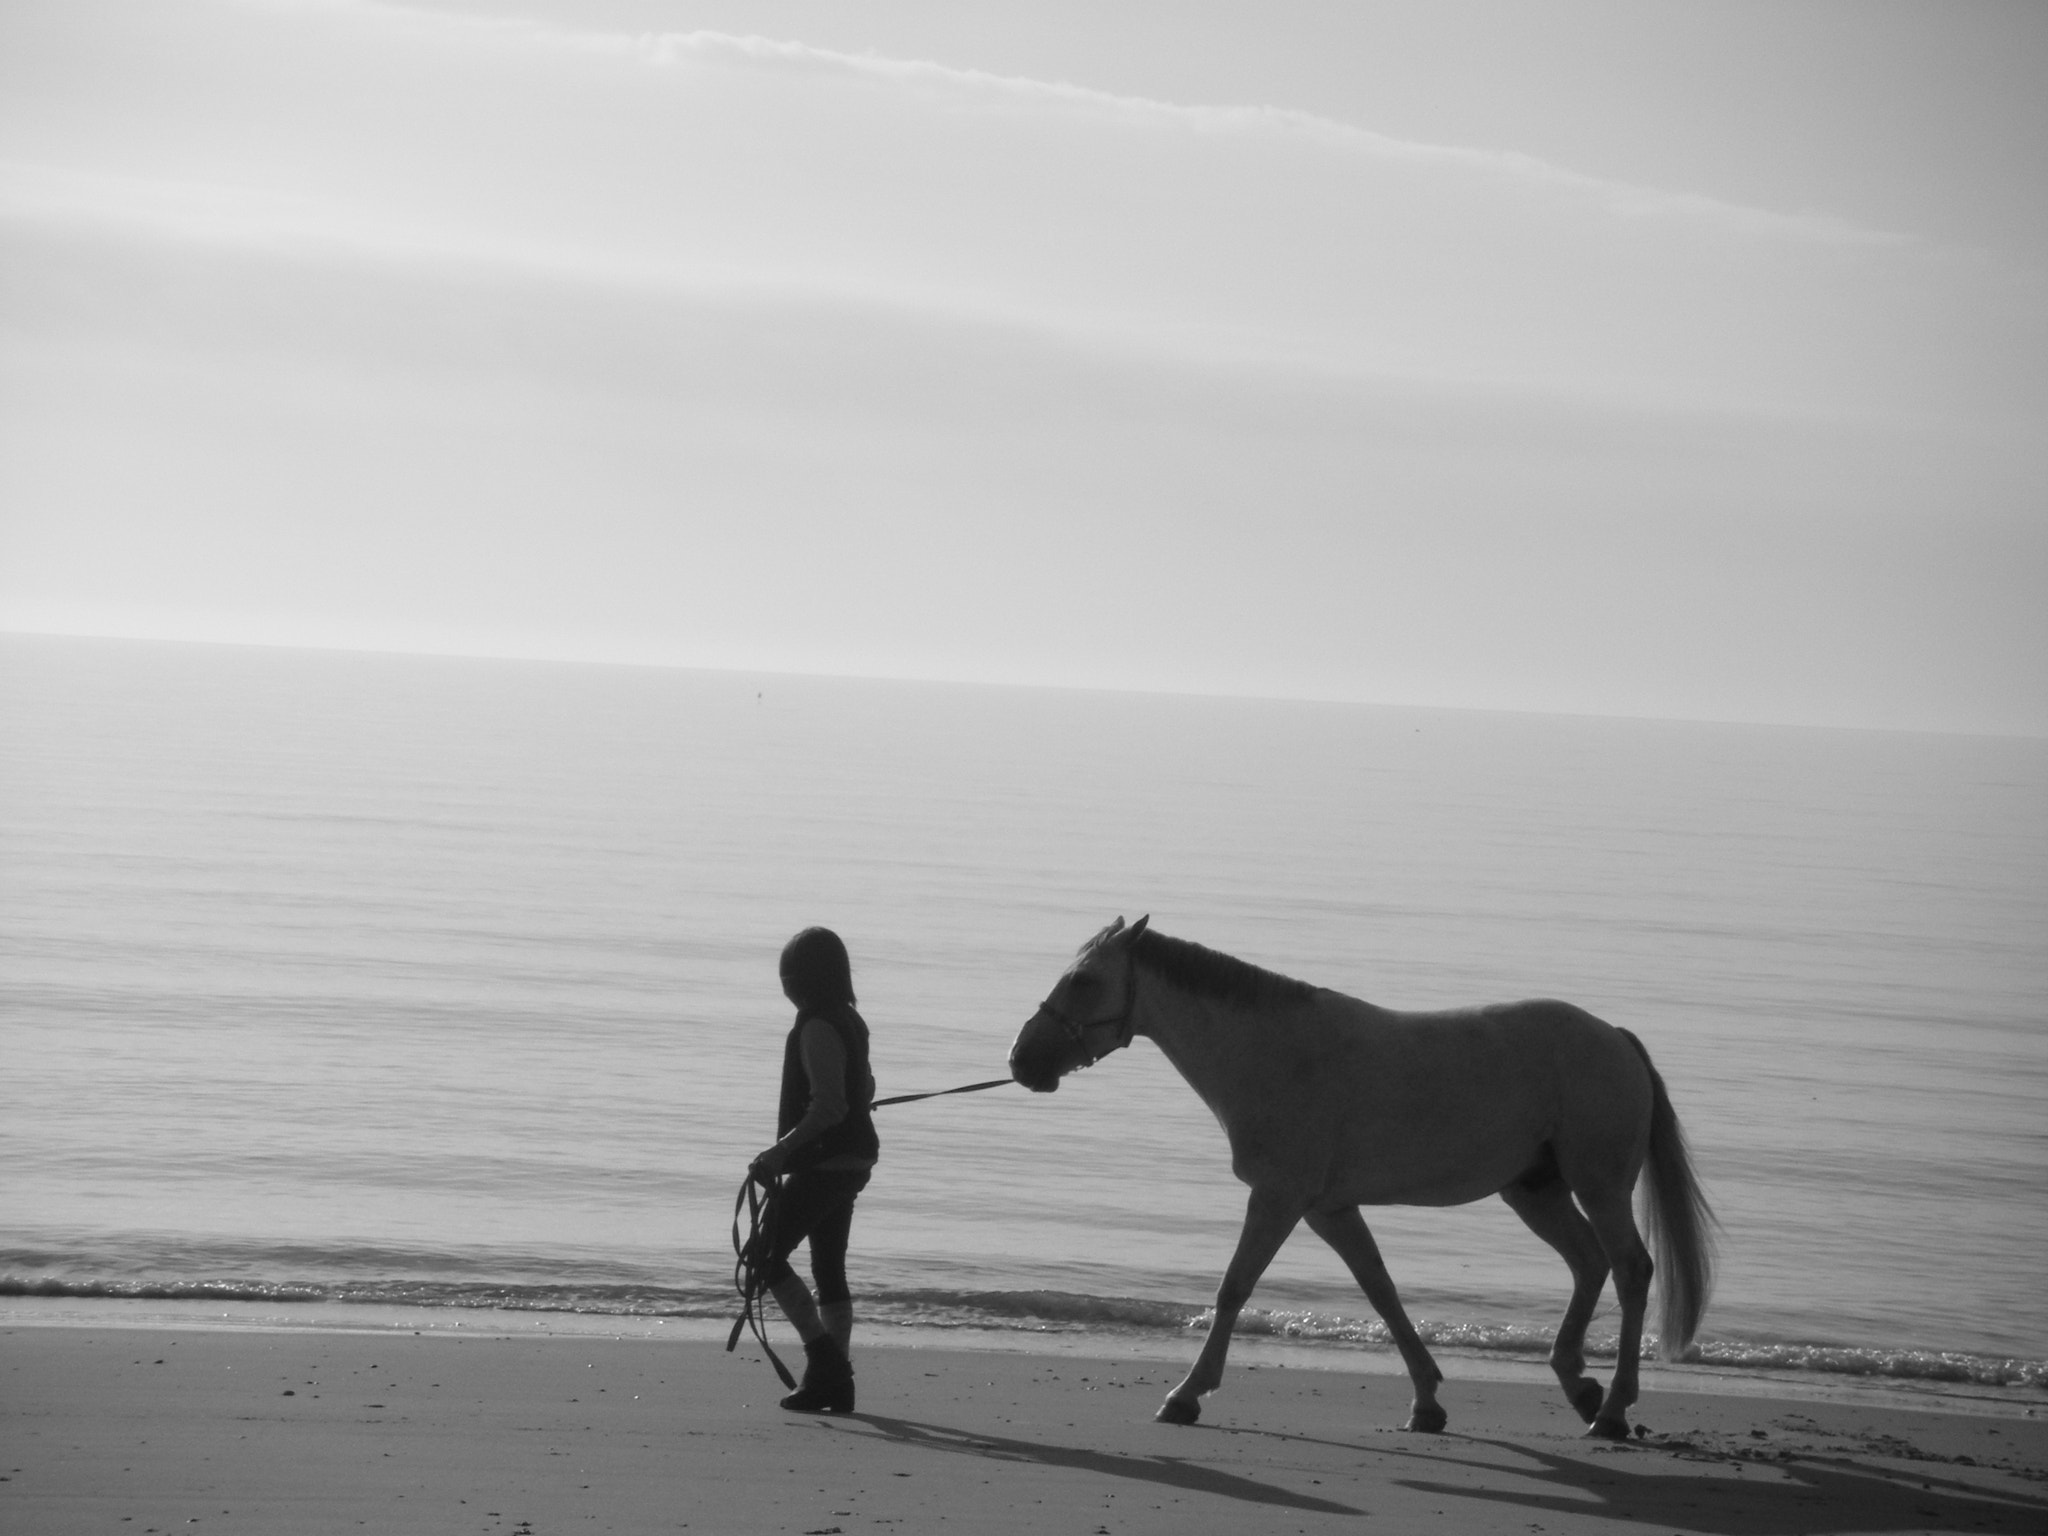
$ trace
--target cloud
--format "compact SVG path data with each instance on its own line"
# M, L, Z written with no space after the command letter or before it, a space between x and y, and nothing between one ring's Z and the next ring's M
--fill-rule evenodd
M595 40L357 4L25 7L0 63L0 622L70 627L139 614L158 632L317 638L722 664L1563 708L1919 724L2047 725L2041 284L1926 249L1658 201L1497 157L1448 157L1295 115L1185 107L725 36Z
M634 55L663 66L687 60L744 61L758 66L871 78L941 94L955 103L996 108L1011 106L1081 115L1091 119L1198 136L1237 137L1341 151L1370 161L1466 176L1573 197L1624 218L1663 218L1757 238L1887 247L1908 243L1905 237L1817 214L1787 214L1598 178L1521 153L1407 141L1300 110L1251 104L1178 103L917 60L838 52L795 42L701 30L631 37L614 34L571 34L534 28L532 36L568 46Z
M2037 604L2043 533L2013 509L2039 505L2040 474L1986 469L1971 442L1729 412L1677 412L1534 389L1439 385L1112 349L1035 328L827 293L593 282L577 271L328 247L166 243L105 224L9 232L5 500L0 617L17 624L123 608L229 635L393 637L443 648L507 648L628 659L1568 708L1627 707L1729 715L1769 712L1923 724L1989 716L2048 651Z
M366 239L713 281L795 284L1111 335L1148 334L1162 347L1359 371L1599 390L1692 403L1767 403L1788 411L2021 415L2044 398L2038 358L2048 353L2048 287L2035 275L1858 231L1597 181L1523 157L1411 145L1296 111L1154 102L1050 83L721 34L584 35L377 4L200 6L108 31L10 82L64 156L30 155L35 134L8 134L17 162L319 204Z

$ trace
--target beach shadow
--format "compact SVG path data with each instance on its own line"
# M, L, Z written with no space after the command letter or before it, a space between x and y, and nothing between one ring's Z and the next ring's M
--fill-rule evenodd
M848 1432L840 1426L859 1423L893 1444L990 1460L1051 1466L1161 1485L1185 1492L1205 1494L1251 1503L1325 1514L1363 1516L1365 1511L1340 1503L1307 1496L1168 1456L1129 1456L990 1435L864 1413L850 1413L819 1422L839 1432Z
M1802 1533L1965 1531L2037 1536L2048 1527L2048 1499L1989 1490L1927 1472L1869 1466L1849 1459L1802 1456L1780 1459L1715 1456L1701 1458L1755 1469L1761 1476L1707 1476L1692 1472L1644 1470L1637 1458L1657 1454L1655 1445L1635 1450L1622 1462L1552 1454L1513 1441L1467 1440L1534 1462L1535 1470L1440 1456L1418 1458L1482 1468L1489 1477L1526 1477L1536 1486L1518 1489L1490 1489L1405 1477L1390 1479L1399 1486L1447 1497L1484 1500L1567 1517L1595 1516L1705 1532L1713 1536L1798 1536Z
M1176 1426L1182 1433L1260 1437L1351 1452L1361 1455L1399 1454L1378 1443L1370 1444L1354 1440L1337 1440L1288 1431L1277 1431L1230 1423L1212 1423L1204 1421L1192 1425ZM1437 1433L1423 1437L1430 1442L1440 1442L1467 1437L1444 1433Z
M1452 1434L1427 1437L1431 1449L1401 1449L1376 1436L1373 1444L1240 1426L1198 1425L1189 1430L1257 1436L1425 1465L1462 1467L1496 1481L1504 1476L1528 1479L1535 1487L1491 1489L1406 1476L1386 1479L1395 1486L1449 1498L1477 1499L1570 1517L1589 1516L1705 1532L1712 1536L1827 1536L1831 1533L1960 1531L2038 1535L2048 1529L2048 1499L1984 1488L1927 1470L1872 1466L1847 1457L1804 1454L1786 1457L1711 1451L1686 1441L1646 1444L1589 1456L1546 1453L1525 1443ZM1716 1476L1687 1471L1646 1471L1638 1459L1657 1455L1753 1468L1761 1475ZM1505 1453L1511 1461L1475 1461L1438 1448L1463 1443ZM1531 1470L1514 1465L1513 1458L1535 1464Z

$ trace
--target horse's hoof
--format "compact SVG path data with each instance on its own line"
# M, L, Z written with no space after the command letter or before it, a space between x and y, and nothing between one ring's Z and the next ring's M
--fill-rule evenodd
M1200 1417L1200 1403L1195 1400L1182 1400L1169 1396L1155 1414L1155 1422L1182 1425L1194 1424Z
M1587 1438L1597 1438L1625 1444L1631 1439L1630 1430L1626 1419L1611 1419L1602 1417L1594 1419L1585 1433Z
M1585 1380L1568 1393L1572 1406L1584 1422L1591 1424L1597 1419L1605 1394L1598 1381Z
M1448 1421L1447 1412L1439 1406L1432 1405L1428 1407L1418 1406L1412 1409L1410 1418L1403 1427L1407 1432L1438 1433L1444 1430Z

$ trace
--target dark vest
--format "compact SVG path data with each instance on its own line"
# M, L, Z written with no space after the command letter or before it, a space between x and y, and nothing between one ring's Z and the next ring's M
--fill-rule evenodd
M839 1037L845 1061L844 1098L849 1110L844 1120L802 1148L792 1167L812 1167L829 1158L849 1156L872 1160L878 1157L879 1141L873 1125L868 1095L870 1074L868 1029L860 1015L847 1004L799 1015L786 1040L778 1117L778 1139L800 1123L810 1104L811 1086L801 1058L800 1039L804 1024L813 1017L829 1025Z

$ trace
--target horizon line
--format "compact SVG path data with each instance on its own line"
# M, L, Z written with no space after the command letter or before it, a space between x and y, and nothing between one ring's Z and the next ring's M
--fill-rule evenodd
M881 670L836 670L807 665L742 664L616 656L570 655L535 650L477 646L431 648L385 643L177 636L92 629L21 626L0 622L0 638L101 641L121 644L208 647L434 660L709 673L814 680L1009 689L1353 708L1787 730L1844 732L2048 742L2048 732L1989 728L1968 729L1596 709L1389 700L1323 693L1260 693L1227 688L1078 682Z

